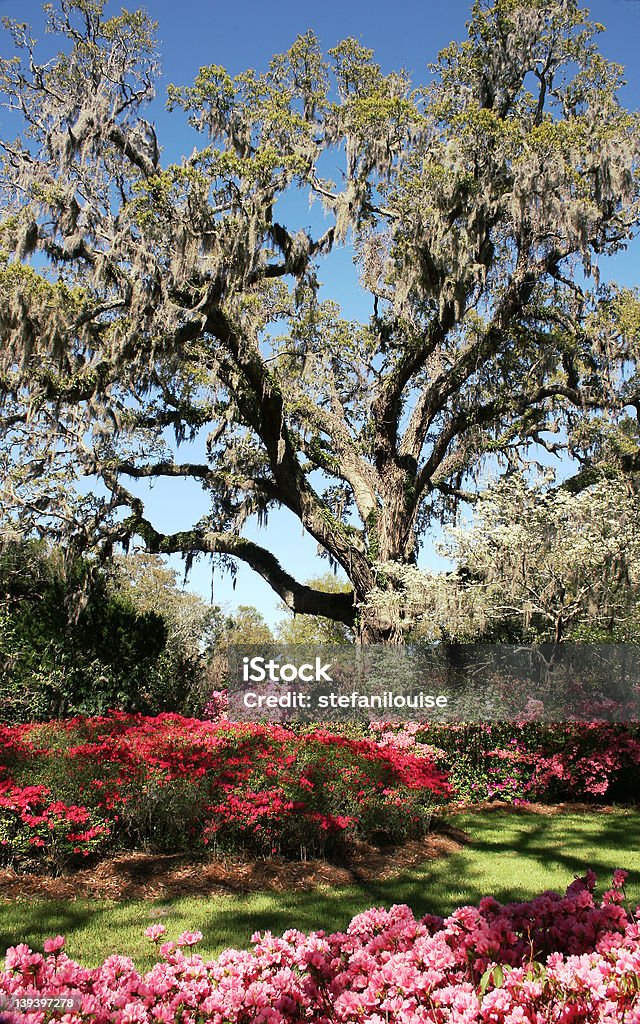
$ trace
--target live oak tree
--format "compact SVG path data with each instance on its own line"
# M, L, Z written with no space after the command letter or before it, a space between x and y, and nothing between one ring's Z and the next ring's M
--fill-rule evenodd
M384 74L361 44L348 39L323 56L312 33L301 36L264 71L231 76L218 64L201 68L191 88L169 87L168 108L186 117L200 143L177 164L164 161L154 125L145 117L158 73L152 22L141 12L105 17L101 0L60 0L47 7L50 28L63 41L60 56L43 61L25 26L11 24L17 57L2 61L0 75L18 136L3 143L0 302L3 508L6 522L106 556L136 536L153 553L212 554L231 565L242 559L263 577L292 610L355 626L362 641L399 639L403 628L393 613L366 600L374 589L393 592L395 578L378 565L412 566L428 526L475 496L483 463L512 469L534 459L541 446L573 455L581 472L597 470L604 442L633 465L638 460L638 301L634 293L598 282L598 259L623 249L639 220L638 119L618 102L623 69L601 57L594 40L599 30L572 1L510 0L474 4L466 40L442 51L426 86L414 88L405 72ZM243 537L244 524L279 507L288 508L352 584L349 594L328 593L296 581L266 548ZM160 477L198 481L210 497L210 512L187 530L167 535L153 524L135 483ZM361 285L371 295L371 317L352 321L319 288L332 274L332 251L351 245ZM84 477L98 482L88 496L69 482ZM183 462L174 442L194 442ZM318 204L303 215L301 198Z

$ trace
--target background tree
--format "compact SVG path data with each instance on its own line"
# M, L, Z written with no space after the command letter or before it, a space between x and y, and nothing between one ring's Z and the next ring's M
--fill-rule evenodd
M236 645L269 645L275 642L273 632L258 609L249 605L241 605L219 617L219 629L214 641L206 652L205 667L201 680L196 701L194 705L196 711L199 715L205 708L205 717L209 717L212 693L225 689L228 684L228 647Z
M116 556L109 565L109 588L117 596L130 602L139 613L153 612L161 616L167 628L166 655L174 662L176 672L181 664L189 674L189 662L196 666L211 647L218 642L224 628L224 617L219 608L207 603L198 595L185 591L179 584L177 571L166 566L160 556L138 551L133 554Z
M198 595L187 592L179 586L177 571L165 567L160 556L142 552L116 557L105 574L109 593L118 600L127 602L140 615L152 614L161 617L166 633L166 639L155 670L156 688L162 691L161 706L166 707L169 698L171 710L192 711L199 705L202 693L208 686L208 665L213 653L222 642L227 623L220 609L203 601Z
M175 708L180 701L180 680L164 672L163 658L168 631L162 617L153 610L139 611L127 600L113 591L104 574L97 574L86 559L64 557L62 551L49 548L42 542L14 540L4 544L0 553L0 720L13 722L44 719L79 713L102 713L115 706L126 710L152 712Z
M4 516L83 549L98 545L103 556L137 536L152 553L211 553L229 564L244 559L296 613L326 616L356 629L361 641L400 639L401 625L367 599L377 585L393 596L395 574L375 575L377 562L411 568L428 526L476 495L480 468L488 458L511 470L535 456L535 445L578 457L582 473L600 461L603 436L633 462L638 452L638 298L598 280L597 259L623 248L638 222L638 121L617 100L623 71L598 53L594 28L573 0L479 0L473 7L466 40L441 52L430 85L414 89L404 73L382 74L370 51L348 39L324 56L308 32L264 72L231 76L220 66L203 67L191 88L169 88L169 107L183 112L203 143L178 164L162 164L155 129L143 116L157 77L153 25L141 11L105 18L101 1L59 0L48 12L64 51L43 64L25 27L11 25L17 57L0 64L1 85L22 126L16 140L3 142L0 307ZM287 507L350 581L351 593L333 595L294 580L267 549L242 537L244 522ZM211 512L185 532L164 534L150 520L134 481L159 477L198 479L211 498ZM354 246L361 284L372 296L372 316L363 324L344 319L336 303L318 298L318 272L345 239ZM327 220L302 229L280 200L295 192L322 203ZM69 476L98 478L107 496L72 497ZM199 442L183 462L166 439L170 429L178 442Z
M249 644L270 644L274 642L274 637L271 629L260 612L254 606L240 605L227 615L224 623L223 638L224 643L228 645Z

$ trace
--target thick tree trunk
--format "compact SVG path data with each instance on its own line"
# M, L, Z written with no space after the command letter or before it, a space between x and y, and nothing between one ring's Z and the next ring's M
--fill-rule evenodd
M378 617L374 620L368 616L365 621L359 623L356 635L356 643L362 645L379 644L385 646L401 646L405 640L404 634L397 624Z
M380 591L377 592L375 603L371 602L371 593L363 595L362 599L358 601L358 614L356 624L356 643L361 645L378 644L386 646L396 646L401 645L405 642L408 624L404 620L402 605L398 600L396 591L390 588L388 605L384 602L384 597L380 598Z
M416 504L413 499L413 477L390 460L385 465L383 493L379 507L371 514L366 523L367 544L370 563L398 563L402 565L416 565L416 541L415 532ZM387 646L402 645L405 641L408 625L404 620L402 601L398 599L398 592L390 582L388 607L380 597L373 608L369 604L370 589L366 588L360 595L357 581L353 580L359 612L356 633L356 642L360 644L381 644Z

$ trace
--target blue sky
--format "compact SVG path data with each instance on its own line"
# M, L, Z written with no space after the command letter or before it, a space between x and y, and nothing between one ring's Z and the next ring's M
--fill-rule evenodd
M428 77L427 65L450 40L463 38L471 4L463 0L396 1L395 5L374 0L325 0L310 5L290 0L232 2L225 0L149 0L144 6L158 24L163 76L159 84L159 96L153 112L166 159L177 160L183 152L190 152L195 141L179 112L169 116L162 107L166 84L190 85L201 64L222 64L235 74L249 67L264 68L273 54L287 49L297 35L313 28L325 50L347 36L354 36L373 50L384 72L404 67L417 85ZM607 30L600 38L600 47L605 56L625 65L628 84L623 97L627 107L640 107L640 62L637 57L640 34L640 0L596 0L586 5ZM300 524L288 512L271 516L266 530L248 529L247 533L270 548L300 580L327 571L328 563L315 557L315 542L303 536ZM197 485L181 486L160 480L149 494L148 509L160 528L168 530L186 528L208 510L208 502ZM277 597L256 574L240 566L235 591L229 578L215 573L213 593L216 603L256 605L271 623L279 617ZM341 281L340 297L348 307L348 315L368 317L371 311L353 278L349 252L338 253L331 265L331 282ZM41 5L33 0L0 0L0 14L30 22L37 38L42 36ZM210 600L212 576L208 560L195 564L188 586ZM616 261L616 278L630 285L637 281L638 247ZM439 563L427 555L422 563L435 566ZM122 4L111 4L106 10L116 13ZM142 6L134 1L125 6Z

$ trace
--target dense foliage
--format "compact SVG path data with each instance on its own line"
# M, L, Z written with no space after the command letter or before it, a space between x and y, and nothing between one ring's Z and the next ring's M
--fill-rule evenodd
M352 737L371 738L382 748L411 753L432 760L447 773L455 800L476 802L494 798L510 802L601 801L635 802L640 791L640 725L634 722L617 724L598 721L544 723L531 721L482 723L437 724L417 721L402 723L371 721L368 725L331 723L333 730ZM203 709L203 716L212 721L228 721L228 698L226 690L215 690Z
M511 803L572 801L635 803L640 792L640 725L582 721L547 724L539 722L434 724L427 722L390 723L378 721L367 725L332 725L332 729L352 736L373 738L383 749L414 754L435 762L451 781L453 798L459 802L474 803L496 799ZM227 721L227 690L214 690L202 713L212 721Z
M394 594L394 575L379 572L378 563L412 567L428 528L481 490L483 465L514 471L545 448L596 474L638 469L637 371L640 306L635 292L599 280L598 259L622 251L640 222L640 124L619 102L624 70L598 52L596 26L574 0L479 0L472 7L466 39L439 53L429 84L415 87L404 71L383 74L371 51L349 38L324 55L309 31L264 70L231 75L219 65L202 66L191 86L168 89L168 105L197 138L189 156L169 164L148 113L159 78L154 25L142 11L105 15L103 0L58 0L45 8L60 54L42 56L26 25L8 22L16 55L0 61L0 84L10 108L0 176L0 465L2 517L106 555L138 536L151 552L207 553L231 565L242 559L296 612L327 616L370 640L398 640L404 622L367 599L375 588ZM288 509L349 580L349 593L330 593L302 583L242 531L252 514L262 521L276 508ZM152 519L137 482L197 480L211 500L210 510L175 533L164 533ZM370 294L371 316L355 323L320 293L319 279L332 283L332 253L345 243L352 247L360 286ZM290 214L303 199L317 204L303 230ZM79 477L100 481L90 494L72 486ZM185 459L176 445L192 443Z
M51 548L41 541L5 540L0 549L0 721L11 722L44 720L78 714L100 714L112 707L154 714L164 710L183 710L197 701L206 676L203 650L218 639L222 628L216 609L178 588L175 574L148 556L121 558L107 568L100 568L93 561Z
M155 611L138 612L131 602L109 591L106 576L92 573L90 564L79 558L67 561L60 551L49 551L43 543L7 543L0 553L0 721L36 720L81 712L96 713L117 705L129 709L148 708L165 699L174 699L168 686L163 687L161 658L166 645L167 633L165 621Z
M548 891L529 902L502 905L488 895L475 907L461 907L445 920L430 915L417 922L407 906L368 910L354 918L344 933L306 935L292 928L280 938L256 932L250 951L226 950L217 960L205 962L193 951L203 933L184 932L174 941L162 941L159 962L143 977L129 958L112 954L97 968L85 968L67 958L62 935L44 941L44 953L31 951L24 943L8 950L5 971L0 976L0 993L6 993L5 1024L42 1024L47 1015L41 1011L20 1012L19 998L67 996L71 1001L70 1012L62 1019L69 1024L151 1024L176 1021L207 1021L211 1024L414 1024L622 1024L637 1024L640 1019L640 926L622 907L625 871L615 871L612 886L597 904L593 894L596 879L592 872L570 884L564 897ZM156 923L145 931L151 941L164 940L166 928Z
M409 723L400 726L387 723L372 723L371 731L381 745L434 758L439 767L447 771L456 797L463 801L481 801L494 798L509 801L539 801L551 803L559 801L636 801L640 790L640 725L618 725L595 722L544 724L530 722L509 724L484 724L436 725Z
M383 844L426 833L434 808L448 799L447 775L436 768L430 758L379 747L374 741L349 739L318 730L300 736L279 727L204 722L166 714L154 718L113 712L109 717L77 718L64 722L1 729L0 766L0 843L6 861L34 857L59 866L97 849L140 848L165 851L223 849L298 857L308 854L343 852L355 838Z

